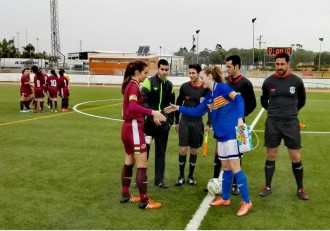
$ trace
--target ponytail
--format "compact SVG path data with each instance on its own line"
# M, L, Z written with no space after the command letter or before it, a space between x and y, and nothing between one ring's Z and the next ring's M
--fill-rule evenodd
M141 72L142 72L147 65L145 62L139 60L131 62L127 65L123 79L121 92L124 96L125 90L126 88L131 79L135 74L136 69L137 70Z
M206 67L202 70L208 75L212 75L214 81L216 82L220 82L224 83L225 81L225 79L222 72L220 68L216 66L212 67Z

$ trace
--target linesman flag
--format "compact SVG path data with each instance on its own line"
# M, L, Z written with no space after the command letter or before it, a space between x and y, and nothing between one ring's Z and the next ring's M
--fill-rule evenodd
M205 131L204 138L203 153L203 157L206 157L207 153L208 145L208 131Z

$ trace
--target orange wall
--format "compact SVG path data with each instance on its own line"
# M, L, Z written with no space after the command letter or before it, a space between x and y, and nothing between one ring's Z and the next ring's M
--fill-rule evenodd
M149 75L153 75L157 73L157 65L158 59L157 57L147 58L117 58L119 57L114 58L110 57L105 58L103 57L90 57L89 60L89 66L90 74L93 75L124 75L126 67L128 63L136 60L140 60L144 61L148 64L149 70Z

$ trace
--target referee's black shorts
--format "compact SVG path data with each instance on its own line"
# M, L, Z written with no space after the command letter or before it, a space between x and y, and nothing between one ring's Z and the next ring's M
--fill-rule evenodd
M298 118L293 119L289 120L278 120L271 118L267 117L265 124L265 134L264 132L265 147L270 148L274 148L278 147L281 143L282 138L284 141L285 146L290 149L300 149L302 148L301 143L301 136L300 131L299 122Z
M188 146L192 148L197 148L201 147L203 142L204 126L202 122L194 120L190 121L185 119L181 119L179 125L179 146L183 147L187 147Z

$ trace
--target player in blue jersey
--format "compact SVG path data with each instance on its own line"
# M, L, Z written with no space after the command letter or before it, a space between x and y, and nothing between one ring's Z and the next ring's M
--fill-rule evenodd
M214 133L218 143L218 151L222 166L224 171L223 176L222 190L223 192L221 197L209 204L212 206L230 206L230 200L231 185L234 176L236 178L240 193L242 197L243 201L239 210L236 216L242 216L248 213L252 205L249 197L247 181L245 173L241 170L240 163L240 156L236 137L235 126L238 126L241 132L243 132L244 126L243 117L244 119L244 101L240 94L238 94L227 85L221 71L218 67L206 67L200 73L200 77L204 87L210 89L204 100L196 107L191 108L172 104L164 109L166 113L169 113L178 110L181 114L198 117L203 115L209 111Z

